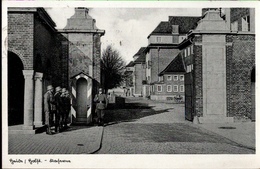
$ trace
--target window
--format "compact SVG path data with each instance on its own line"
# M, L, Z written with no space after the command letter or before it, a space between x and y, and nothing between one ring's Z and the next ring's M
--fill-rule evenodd
M172 92L172 85L167 85L167 92Z
M184 85L180 85L180 92L184 92Z
M180 75L180 81L184 81L184 75Z
M163 81L163 76L159 76L159 81Z
M173 42L174 44L178 44L179 42L179 36L173 36Z
M162 85L157 85L157 90L158 92L162 92Z
M174 85L173 90L174 92L178 92L178 85Z
M187 57L187 52L185 48L184 51L184 57Z
M193 51L193 45L189 48L191 48L190 51L191 49L191 54L195 53Z
M190 47L188 47L187 50L187 56L191 55L190 54Z
M172 76L171 75L167 75L167 81L171 81L172 80Z
M177 81L178 79L178 75L174 75L173 77L174 81Z
M162 41L161 37L157 37L156 40L158 42L162 42Z
M244 16L246 17L242 17L242 31L249 31L249 26L250 20L249 16Z
M231 23L231 30L234 31L238 31L238 21L234 21L236 22Z

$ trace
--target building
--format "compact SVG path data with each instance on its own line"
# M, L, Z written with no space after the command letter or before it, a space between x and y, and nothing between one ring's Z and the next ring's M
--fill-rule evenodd
M146 73L145 68L146 70L145 60L146 56L145 55L145 47L141 47L138 51L133 57L134 57L134 61L133 63L134 67L133 74L133 85L134 87L133 94L136 98L137 97L143 96L143 84L145 83L146 77Z
M154 100L172 100L178 103L179 102L184 102L185 98L184 97L185 92L184 87L184 75L186 72L183 65L182 54L183 53L179 53L172 61L159 75L159 81L154 83L152 87L151 95L151 99Z
M126 91L128 91L127 96L133 96L134 86L133 80L134 78L134 73L133 75L134 69L134 63L135 62L131 61L126 65L125 75L127 76L127 80L126 78L125 83Z
M230 122L248 119L254 120L255 112L255 104L254 99L255 91L254 87L255 81L255 30L254 26L255 18L254 9L246 8L233 8L229 9L224 9L225 15L218 9L204 9L203 17L197 24L196 28L187 34L187 38L180 46L185 58L185 66L187 70L187 74L185 74L185 113L187 119L192 120L194 116L198 116L201 123Z
M56 30L54 22L44 8L8 8L8 100L8 125L15 125L22 124L22 128L23 132L31 133L35 133L35 129L44 125L43 99L43 95L46 91L46 86L52 84L54 87L59 86L67 88L71 91L73 98L73 104L72 115L76 118L75 122L84 122L89 123L91 120L90 111L85 111L84 117L80 112L81 108L75 108L75 103L82 102L84 96L75 98L75 91L81 93L80 91L87 91L90 101L94 91L93 84L98 83L100 78L99 72L100 72L99 62L100 56L100 38L105 32L94 27L94 19L91 20L86 8L76 8L74 16L68 20L68 23L64 30ZM88 104L91 109L92 105L89 100ZM73 109L77 112L73 114Z

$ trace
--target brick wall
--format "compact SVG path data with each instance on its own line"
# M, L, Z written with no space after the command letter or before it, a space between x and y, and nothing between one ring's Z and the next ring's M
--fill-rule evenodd
M33 40L34 34L34 15L31 13L24 13L20 14L16 13L8 13L8 50L14 53L19 56L23 63L24 69L33 69L33 48L34 38Z
M227 99L227 103L228 115L237 118L242 118L247 117L251 118L252 105L251 90L251 72L255 63L255 35L227 35L226 40L233 44L227 47L226 53L227 55Z
M94 65L93 68L93 76L95 80L99 83L101 82L101 76L100 71L101 67L100 66L101 54L101 50L100 35L96 34L94 36L94 43L93 64Z
M177 49L160 49L159 54L159 60L158 57L158 50L156 49L152 49L150 50L151 60L151 82L159 81L158 80L158 74L167 67L172 60L176 57L179 52L179 50ZM158 65L159 67L159 72L158 69ZM158 63L159 61L159 65Z
M203 96L202 75L202 45L197 45L195 44L193 48L194 57L193 58L194 67L193 76L193 88L194 94L192 100L193 100L195 115L199 116L203 116ZM194 38L194 42L201 43L202 41L202 36L197 36Z

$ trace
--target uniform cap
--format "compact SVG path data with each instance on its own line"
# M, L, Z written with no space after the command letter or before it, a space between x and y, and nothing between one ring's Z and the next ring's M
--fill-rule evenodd
M59 86L55 88L56 92L61 91L61 87Z
M53 86L52 85L48 85L47 88L47 90L49 90L53 89Z
M62 93L65 93L67 91L66 88L62 88Z

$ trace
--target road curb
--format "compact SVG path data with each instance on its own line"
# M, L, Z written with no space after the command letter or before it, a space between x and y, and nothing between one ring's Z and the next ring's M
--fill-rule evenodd
M90 154L94 154L98 152L102 147L103 136L104 132L104 128L102 125L102 130L99 142L99 146L98 149L96 149L95 151L88 153Z

